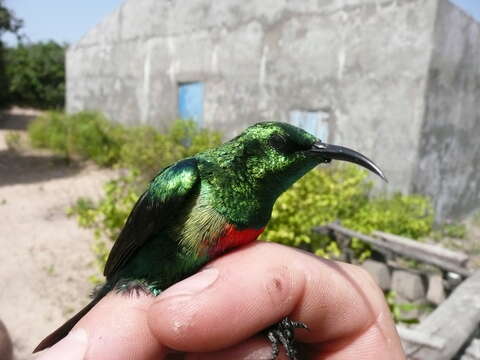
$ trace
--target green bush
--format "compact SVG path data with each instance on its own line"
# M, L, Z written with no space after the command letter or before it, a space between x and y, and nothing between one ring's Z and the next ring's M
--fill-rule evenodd
M63 154L68 154L67 137L68 139L68 127L66 117L66 115L60 112L50 111L38 117L28 125L28 133L31 143L35 147L44 148L48 148Z
M430 202L426 197L418 195L403 195L398 193L391 196L385 196L375 197L370 201L351 217L342 222L347 227L368 234L375 230L383 231L411 238L416 239L426 236L432 231L433 221L433 209Z
M191 156L202 150L219 145L221 141L220 133L198 128L193 121L177 120L172 125L168 131L164 134L157 131L149 127L139 127L130 129L125 135L125 144L122 149L120 162L122 166L140 172L144 178L149 179L162 168L180 159Z
M7 48L5 54L5 59L4 63L6 76L8 80L8 92L9 102L14 104L46 109L51 108L63 108L65 101L65 57L66 45L62 45L53 41L28 44L24 44L20 43L16 48Z
M277 200L272 213L272 217L261 239L307 249L320 256L337 256L341 253L338 245L329 238L311 232L313 227L339 220L346 227L368 234L374 230L378 230L415 238L426 235L431 231L433 220L433 213L430 203L426 198L416 195L370 196L370 192L372 185L366 178L368 172L356 166L347 164L311 171L295 184ZM355 239L351 246L357 256L361 259L369 255L367 246Z
M86 111L71 115L56 111L50 111L39 117L29 125L28 130L29 137L33 146L41 148L49 148L67 157L75 156L75 155L95 161L98 165L107 166L112 165L118 162L120 158L120 152L123 145L120 135L122 131L121 126L113 124L107 121L104 116L99 113Z
M221 138L219 133L198 128L192 121L176 120L165 134L147 126L127 128L110 122L99 112L85 111L70 115L56 111L49 111L32 122L28 129L29 137L33 146L43 148L49 148L69 158L76 156L92 160L102 166L109 166L116 165L136 171L141 174L143 178L149 179L160 169L175 161L192 155L207 148L220 144Z
M101 114L97 112L90 112L81 112L66 117L69 127L68 138L69 152L77 154L87 159L91 159L98 164L104 166L110 166L119 162L121 150L124 145L121 135L125 130L119 125L114 124L110 122Z
M397 295L394 291L390 290L385 295L385 297L394 321L396 324L401 323L409 325L417 324L421 321L417 317L412 317L411 312L417 310L423 315L421 316L426 316L433 311L432 305L428 304L417 304L403 300L400 302Z

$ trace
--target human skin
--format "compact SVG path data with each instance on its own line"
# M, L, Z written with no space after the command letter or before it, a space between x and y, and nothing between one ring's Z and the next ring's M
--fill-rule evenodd
M296 329L296 338L306 359L338 360L343 359L405 359L401 344L382 292L367 273L359 267L320 258L302 251L271 243L256 242L219 257L210 263L198 273L174 285L158 296L109 294L103 299L79 322L68 336L50 349L42 352L38 360L76 359L128 360L158 360L174 358L197 359L271 359L271 346L261 331L285 317L308 324L310 330ZM182 357L173 353L171 349L185 353ZM278 359L287 359L282 351Z

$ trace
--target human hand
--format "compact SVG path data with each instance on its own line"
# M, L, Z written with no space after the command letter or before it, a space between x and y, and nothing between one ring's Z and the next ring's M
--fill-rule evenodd
M296 330L296 339L307 359L405 359L402 348L382 292L364 270L355 266L319 258L304 252L277 244L257 242L225 255L208 264L202 271L172 286L157 297L142 295L122 295L111 293L101 300L75 327L67 337L41 355L37 360L77 359L125 360L201 359L271 359L271 345L261 331L285 317L308 324L309 330ZM171 354L170 348L187 354L185 355ZM286 359L283 348L278 359Z

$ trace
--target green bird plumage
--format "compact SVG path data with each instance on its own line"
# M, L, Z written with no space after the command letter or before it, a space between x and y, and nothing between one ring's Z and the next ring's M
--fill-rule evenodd
M39 351L54 344L66 335L80 318L84 315L106 294L112 290L140 288L156 295L164 289L194 273L204 264L231 248L253 241L260 235L270 218L273 206L278 196L310 170L320 163L338 159L356 163L369 169L384 178L380 169L366 157L348 148L326 144L304 130L285 123L263 122L247 128L242 134L218 147L177 162L161 171L151 182L147 189L136 203L111 251L105 267L106 282L89 305L41 342L34 351Z

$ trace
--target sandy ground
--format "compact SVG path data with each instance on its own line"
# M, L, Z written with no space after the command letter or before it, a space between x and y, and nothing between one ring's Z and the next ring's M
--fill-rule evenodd
M34 359L31 352L40 340L88 302L88 296L92 287L87 278L96 272L91 251L92 234L89 230L78 228L75 219L66 217L66 210L80 196L97 197L101 192L102 184L114 174L110 171L100 170L91 166L69 166L62 160L48 154L40 153L16 153L7 149L4 137L9 130L23 129L32 114L14 113L8 116L0 115L0 315L7 327L14 343L15 359L20 360Z

